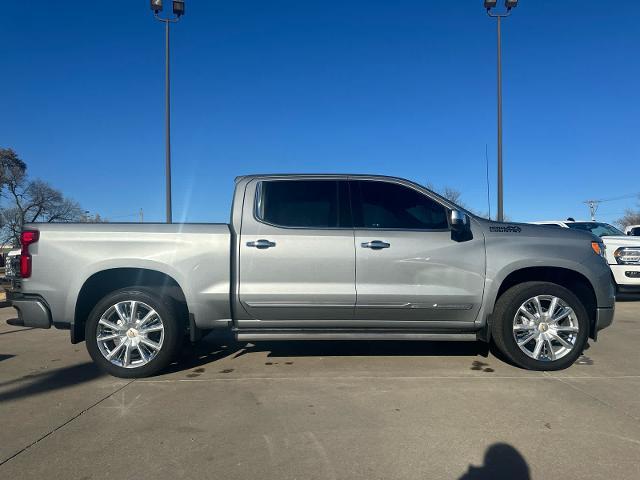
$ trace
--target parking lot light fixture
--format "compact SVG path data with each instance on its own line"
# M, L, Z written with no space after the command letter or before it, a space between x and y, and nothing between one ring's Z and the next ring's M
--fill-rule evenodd
M511 14L511 9L517 5L517 0L505 0L505 10L501 13L492 12L492 9L497 5L497 0L484 0L484 6L489 16L497 19L497 125L497 198L497 221L504 222L503 195L503 169L502 146L502 79L501 56L501 20Z
M507 10L511 10L511 9L516 7L518 3L518 0L505 0L505 8L506 6Z
M185 11L185 4L183 0L174 0L173 3L173 13L178 17L184 15Z
M150 0L150 5L156 19L165 24L165 169L166 183L165 187L166 193L166 223L172 223L172 205L171 182L171 159L170 136L170 34L169 29L170 23L176 23L185 14L185 4L184 0L173 0L172 5L173 17L163 17L159 14L163 11L163 0Z

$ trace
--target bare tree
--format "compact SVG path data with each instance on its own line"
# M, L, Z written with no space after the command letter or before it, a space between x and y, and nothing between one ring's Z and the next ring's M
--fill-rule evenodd
M18 245L21 231L25 223L40 222L60 222L81 221L83 212L78 203L65 197L61 192L42 180L28 180L26 173L26 166L11 149L0 149L0 182L1 194L4 201L0 211L0 240L4 244Z
M616 224L624 229L626 227L632 225L640 225L640 211L635 210L627 209L624 216L613 223L617 223Z
M449 186L445 186L442 188L437 188L431 183L427 183L427 188L437 193L446 199L464 208L478 216L482 218L490 219L488 212L481 212L469 207L461 200L462 194L459 190ZM511 221L510 217L505 214L504 217L504 221Z
M461 205L461 192L451 187L445 186L440 193L443 197L447 199L456 204Z
M461 195L462 195L460 191L452 187L446 186L442 188L436 188L432 183L427 183L426 187L430 190L437 193L448 200L459 205L463 206L461 200Z
M26 165L12 149L8 149L0 148L0 191L4 188L11 179L16 179L24 177L26 174Z

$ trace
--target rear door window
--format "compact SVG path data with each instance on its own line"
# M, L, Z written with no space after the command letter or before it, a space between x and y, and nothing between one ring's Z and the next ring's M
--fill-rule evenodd
M256 217L264 222L278 226L298 228L351 228L351 214L349 204L348 181L320 180L275 180L259 182L256 210Z

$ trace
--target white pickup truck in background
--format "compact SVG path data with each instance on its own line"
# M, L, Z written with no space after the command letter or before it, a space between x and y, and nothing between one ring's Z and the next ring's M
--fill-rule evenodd
M640 225L630 225L625 228L625 234L629 236L640 236Z
M640 293L640 238L628 233L626 234L610 224L593 221L584 221L567 220L563 221L539 221L530 223L542 225L551 226L587 231L601 238L605 246L605 257L612 271L618 293Z

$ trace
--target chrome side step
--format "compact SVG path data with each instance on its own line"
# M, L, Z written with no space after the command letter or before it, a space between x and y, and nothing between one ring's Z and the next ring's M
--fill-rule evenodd
M240 330L235 332L236 339L239 341L270 341L293 340L344 340L348 341L353 340L400 340L423 341L477 341L477 334L468 332L454 333L401 332L395 331L390 332L380 331L346 331L342 332L338 331L329 332L325 331L244 331Z

